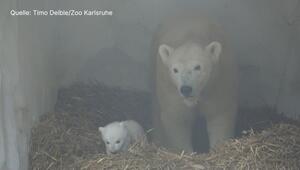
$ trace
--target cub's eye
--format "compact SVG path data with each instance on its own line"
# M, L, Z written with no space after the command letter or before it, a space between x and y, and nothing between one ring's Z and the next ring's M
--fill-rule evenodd
M120 140L117 140L116 143L119 144L120 142Z
M194 70L200 70L201 69L200 65L196 65L194 68Z
M106 144L110 144L110 142L108 141L106 141Z
M178 69L177 68L173 68L173 71L174 73L178 73Z

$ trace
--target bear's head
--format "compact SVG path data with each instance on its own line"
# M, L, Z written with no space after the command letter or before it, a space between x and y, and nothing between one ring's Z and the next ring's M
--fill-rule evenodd
M221 43L215 41L203 47L196 43L187 43L174 49L174 48L169 46L165 44L160 45L158 51L164 65L168 68L170 76L173 82L176 87L178 92L188 106L192 106L196 104L204 88L208 83L212 75L215 66L218 62L222 49Z

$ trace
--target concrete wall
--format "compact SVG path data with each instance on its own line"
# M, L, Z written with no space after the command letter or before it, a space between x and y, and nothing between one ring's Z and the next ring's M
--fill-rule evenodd
M45 0L38 1L34 0L21 1L15 0L5 0L0 2L0 170L10 170L27 169L28 161L28 147L30 136L30 129L39 116L44 113L48 112L52 110L56 99L57 83L54 72L55 52L54 47L55 23L54 18L40 17L14 17L9 14L9 9L21 9L41 8L47 3L48 6L55 5Z
M96 17L60 19L58 29L61 35L59 54L65 60L62 64L67 71L63 78L65 86L75 81L81 81L98 80L109 85L121 86L125 88L135 88L148 91L149 53L149 48L153 33L157 25L163 17L169 13L179 9L196 9L219 21L227 32L231 44L234 48L234 54L238 56L240 72L240 103L242 107L258 107L268 105L276 108L292 116L300 109L295 102L299 99L299 78L298 74L299 52L299 4L298 0L283 1L279 0L255 0L251 1L229 0L220 1L216 0L203 1L193 0L186 1L174 0L156 0L150 1L142 0L121 0L105 1L89 0L85 1L75 0L65 0L58 5L65 7L92 9L96 8L113 10L115 14L111 17Z
M27 154L30 129L40 115L52 110L58 87L69 85L76 81L98 80L109 85L148 90L149 56L149 49L154 30L162 17L174 10L195 8L220 21L230 38L230 42L234 48L234 54L238 56L241 88L241 107L259 107L265 105L269 105L290 116L299 116L300 112L300 56L300 21L300 5L298 0L254 0L250 1L232 0L208 0L204 1L192 0L185 1L179 0L55 0L1 0L0 5L0 162L0 170L27 169ZM14 17L9 15L9 9L96 9L113 10L114 16L72 17L53 17L47 16Z

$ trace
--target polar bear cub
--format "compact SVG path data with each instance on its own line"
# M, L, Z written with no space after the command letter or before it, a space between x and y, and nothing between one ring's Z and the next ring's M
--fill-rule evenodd
M102 138L105 143L106 149L106 153L109 154L113 154L125 151L127 151L130 145L140 140L144 139L145 135L144 131L140 124L139 124L135 121L131 120L127 120L125 121L117 122L113 122L103 127L99 127L98 129L101 133Z

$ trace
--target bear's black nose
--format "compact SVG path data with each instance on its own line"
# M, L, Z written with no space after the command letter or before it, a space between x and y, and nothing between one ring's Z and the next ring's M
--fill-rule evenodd
M192 87L188 86L182 86L180 89L180 91L184 97L189 97L191 95L192 91Z

